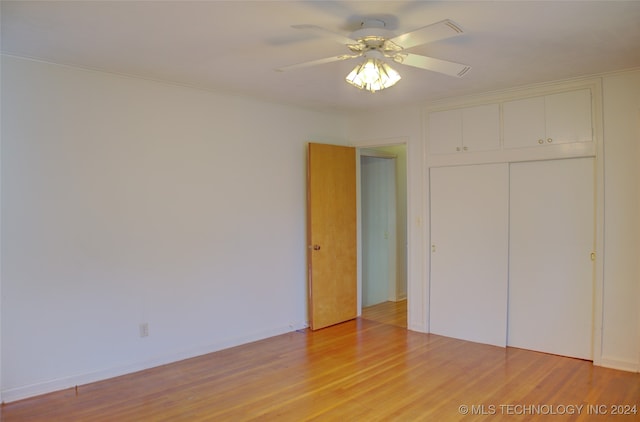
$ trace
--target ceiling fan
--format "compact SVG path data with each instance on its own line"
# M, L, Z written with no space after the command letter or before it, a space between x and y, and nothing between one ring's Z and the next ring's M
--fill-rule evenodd
M464 33L461 27L454 22L447 19L401 35L394 35L392 31L385 28L386 24L382 19L368 19L361 22L361 27L347 36L315 25L295 25L291 27L332 39L345 45L351 53L280 67L277 71L286 71L355 58L363 57L367 60L357 67L347 76L346 81L360 88L374 92L393 85L400 79L399 74L389 67L385 59L401 64L436 72L456 77L462 77L470 70L472 66L406 52L411 48L428 43L460 35ZM379 78L378 82L367 83L364 79L368 71L371 76L374 72Z

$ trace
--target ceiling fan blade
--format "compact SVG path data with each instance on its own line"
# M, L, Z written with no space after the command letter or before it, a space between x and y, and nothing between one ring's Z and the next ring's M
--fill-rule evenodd
M342 55L320 59L301 63L281 67L276 69L278 71L285 71L314 66L348 59L358 57L361 55L351 55L345 54L347 55Z
M460 26L454 22L448 19L435 23L405 34L392 38L390 41L406 49L416 46L451 37L463 34L464 32Z
M357 44L357 41L343 34L336 32L314 25L306 24L300 25L293 25L292 28L304 30L304 31L318 35L323 37L332 39L344 45Z
M457 77L463 77L471 68L471 66L420 55L407 53L397 54L394 60L398 63L444 74Z

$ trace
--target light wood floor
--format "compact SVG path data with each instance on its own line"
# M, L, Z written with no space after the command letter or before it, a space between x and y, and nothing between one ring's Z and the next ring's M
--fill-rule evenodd
M405 300L395 302L389 301L363 308L361 318L379 322L405 328L407 327L407 301Z
M540 420L530 413L575 412L570 417L552 419L610 421L616 405L640 406L640 375L592 366L591 362L511 348L502 348L457 340L440 336L411 332L399 326L376 321L367 313L361 318L314 332L308 331L295 332L133 374L4 405L2 421L256 421L407 421ZM620 420L640 420L638 413ZM608 413L604 416L594 414L595 410ZM462 415L467 408L470 415Z

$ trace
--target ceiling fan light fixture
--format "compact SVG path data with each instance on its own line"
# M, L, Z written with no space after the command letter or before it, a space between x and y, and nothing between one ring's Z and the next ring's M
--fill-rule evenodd
M345 78L346 82L360 89L364 89L371 92L375 92L392 86L401 79L400 75L385 62L376 58L368 58L366 61L356 66Z

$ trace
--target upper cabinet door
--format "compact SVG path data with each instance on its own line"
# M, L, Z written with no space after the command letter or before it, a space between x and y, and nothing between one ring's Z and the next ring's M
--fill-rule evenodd
M592 141L592 126L591 93L589 89L583 89L576 91L549 95L545 98L546 142L554 144L559 143L584 142Z
M463 151L487 151L498 150L500 147L500 135L499 104L488 104L486 105L477 106L462 109L462 129Z
M500 150L500 131L499 108L498 104L483 105L443 111L434 112L429 114L429 153L434 154L445 154L449 153Z
M526 147L538 145L540 141L545 142L545 97L534 97L518 100L505 102L503 105L503 129L504 143L505 147L513 148Z
M503 105L504 145L508 148L515 148L592 141L591 94L589 89L578 90L506 102Z
M429 141L429 150L431 154L439 154L454 153L461 150L462 146L462 114L460 110L456 109L430 113L428 125Z

